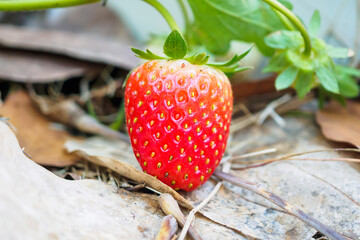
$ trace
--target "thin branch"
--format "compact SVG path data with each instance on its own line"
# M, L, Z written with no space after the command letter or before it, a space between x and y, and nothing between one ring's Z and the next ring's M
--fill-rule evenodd
M184 240L186 236L187 232L196 213L199 211L214 197L221 187L223 183L222 181L219 181L207 197L197 206L193 209L191 210L186 219L186 221L184 225L178 240ZM231 163L229 162L228 162L224 164L223 169L224 172L229 172L231 167Z
M350 158L335 158L329 159L311 158L291 158L289 159L277 159L269 160L266 162L265 162L244 167L242 167L232 166L231 170L243 170L260 167L263 166L273 163L277 161L284 161L297 160L301 161L303 160L318 161L338 161L349 162L360 163L360 159Z
M296 207L285 201L281 198L273 193L270 192L263 187L259 184L248 181L228 173L226 173L220 170L215 170L214 175L215 176L224 181L226 181L234 185L241 187L261 196L275 204L283 209L288 213L298 218L309 225L313 227L320 232L326 236L331 239L338 240L345 240L345 238L341 235L329 227L325 225L318 220L308 215L304 212Z
M237 161L243 158L242 155L233 157L229 160L235 163L249 164L250 163L258 163L273 162L283 160L287 160L287 159L295 157L313 153L328 152L355 152L360 153L360 149L354 148L337 148L333 149L323 149L313 150L305 152L299 153L290 154L282 157L272 159L268 159L253 161Z

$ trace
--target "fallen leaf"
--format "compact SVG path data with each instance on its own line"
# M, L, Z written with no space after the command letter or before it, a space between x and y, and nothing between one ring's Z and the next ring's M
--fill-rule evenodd
M130 239L134 240L147 239L154 239L159 230L164 215L158 204L158 197L154 195L128 192L95 180L87 180L71 181L59 178L49 171L26 158L22 152L14 135L7 125L0 121L0 145L2 149L0 153L0 183L1 188L0 195L0 223L1 227L0 239L23 239L25 235L27 239ZM214 240L223 238L228 239L244 239L241 235L200 216L197 220L194 227L198 229L204 239Z
M21 146L25 148L25 152L30 155L32 160L43 165L58 166L58 167L70 165L75 163L78 157L69 154L64 151L64 143L68 140L73 139L73 137L65 131L56 129L52 126L48 119L40 113L27 93L22 90L9 94L5 102L0 108L0 115L9 118L12 125L14 125L17 130L16 134L20 142Z
M239 171L232 171L232 173L244 179L262 184L265 188L279 196L335 230L352 239L360 239L360 191L360 169L359 165L342 162L307 161L283 161L261 167ZM314 229L292 216L285 213L275 205L253 193L225 182L225 186L221 189L201 211L203 215L215 221L236 229L246 236L261 239L309 239L316 233ZM285 118L287 128L281 129L273 121L269 121L263 126L255 126L246 128L233 137L233 143L249 142L242 150L242 152L261 147L278 148L277 155L303 152L318 149L327 149L331 147L323 137L311 119L290 118ZM195 206L205 198L215 185L214 181L208 181L204 186L184 196ZM315 158L339 158L339 152L324 152L310 155Z
M346 107L344 107L338 103L333 101L323 109L317 111L316 118L317 122L321 127L322 132L326 138L333 141L350 143L360 149L360 103L348 101Z
M78 34L66 32L25 28L18 27L7 25L0 25L0 45L11 48L23 49L43 52L47 52L71 57L92 62L103 63L112 65L129 70L136 66L139 61L131 52L128 46L117 40L92 36L93 37L83 34Z
M132 152L130 144L120 141L111 141L98 137L80 141L70 141L66 142L65 147L69 153L72 153L98 165L106 167L127 178L139 183L144 183L148 186L162 193L169 193L183 206L189 209L193 208L189 202L178 193L168 186L157 179L143 172L140 167Z
M94 74L98 73L103 69L102 65L77 60L67 57L50 54L8 49L1 48L0 55L0 79L9 80L20 82L43 83L58 81L62 81L70 78L82 76L86 74Z

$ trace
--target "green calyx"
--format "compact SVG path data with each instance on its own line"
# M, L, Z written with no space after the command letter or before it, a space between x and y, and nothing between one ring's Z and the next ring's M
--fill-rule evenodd
M250 67L239 67L239 61L243 59L250 51L253 48L251 47L243 53L239 55L236 54L233 58L226 62L220 63L208 63L209 58L210 56L205 53L197 53L187 57L186 56L188 52L188 48L185 40L178 30L173 29L167 38L163 46L163 52L167 57L163 57L155 54L148 49L145 52L141 50L135 48L131 48L137 57L147 60L165 59L169 60L180 59L184 59L195 65L206 65L217 68L225 73L233 73L242 71L252 68Z
M360 71L353 68L339 66L334 63L333 58L347 58L351 55L351 51L346 48L336 48L328 45L322 40L316 37L320 24L320 14L316 11L311 20L309 27L309 32L311 36L312 47L309 55L302 54L305 48L303 39L299 31L282 31L273 33L266 37L265 42L268 46L275 49L275 53L263 71L266 72L274 72L278 74L275 85L278 90L285 89L292 86L296 91L299 97L302 98L314 88L319 88L319 101L321 106L326 96L332 98L344 104L344 97L356 97L359 93L359 87L354 78L360 75Z

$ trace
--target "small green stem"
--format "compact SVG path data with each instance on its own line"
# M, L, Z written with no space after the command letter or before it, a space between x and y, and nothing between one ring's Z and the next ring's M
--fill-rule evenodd
M86 4L91 3L98 2L101 0L0 0L0 11L24 11L37 10L53 8L66 7Z
M179 27L178 26L176 22L172 16L164 6L156 0L143 0L155 8L165 19L169 25L172 30L176 30L179 32L181 32Z
M185 4L183 0L178 0L178 2L182 12L185 24L185 32L189 30L190 28L190 20Z
M290 20L295 26L301 34L304 40L305 47L304 52L305 56L310 56L312 47L311 44L311 40L309 35L307 32L305 27L301 21L287 8L279 2L276 0L262 0L266 3L275 9L280 12Z
M289 19L285 17L282 13L276 10L275 11L275 12L281 20L288 30L293 31L295 31L296 30L293 25L289 20Z

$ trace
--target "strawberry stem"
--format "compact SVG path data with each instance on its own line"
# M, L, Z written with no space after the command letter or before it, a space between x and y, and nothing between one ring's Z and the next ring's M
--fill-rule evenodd
M301 21L296 17L294 13L293 13L287 8L279 2L276 0L261 0L263 1L281 13L294 24L294 25L298 30L301 34L304 40L305 47L304 52L303 52L305 56L310 56L312 47L311 44L311 40L309 35L307 32L305 27Z
M178 3L181 9L183 16L185 24L185 34L186 36L186 32L190 29L190 24L191 26L189 15L187 11L186 6L184 2L184 0L178 0Z
M172 30L176 30L180 33L181 32L179 27L178 26L176 22L172 16L164 6L156 0L143 0L155 8L165 19L169 25Z
M86 4L91 3L98 2L101 0L1 0L0 3L0 11L21 11L38 10L52 8L66 7Z

